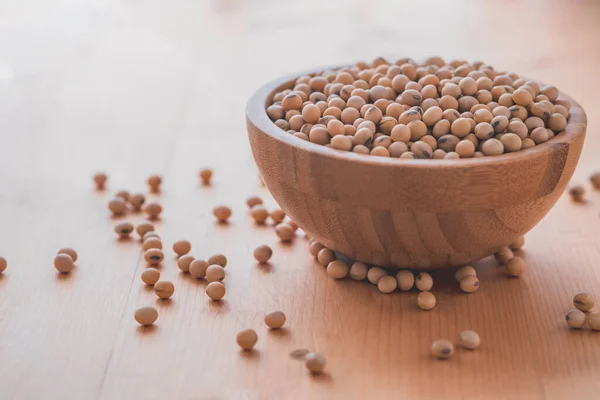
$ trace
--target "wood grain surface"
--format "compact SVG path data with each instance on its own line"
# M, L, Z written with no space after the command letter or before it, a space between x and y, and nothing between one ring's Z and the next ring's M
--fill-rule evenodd
M9 399L423 399L597 399L600 388L600 334L588 331L568 331L563 320L575 292L588 291L600 297L600 192L591 191L586 177L600 167L598 129L600 13L598 1L486 1L425 2L320 0L254 2L239 0L160 1L90 0L7 0L0 5L0 176L0 254L10 261L0 280L0 398ZM248 97L264 83L298 70L401 53L417 58L433 55L481 60L553 84L577 99L588 115L588 135L573 181L586 184L588 203L574 206L565 195L527 237L525 254L529 272L521 279L508 279L490 258L476 264L482 288L472 295L461 294L449 273L434 274L438 307L427 313L416 308L416 292L383 295L366 282L332 281L308 253L308 243L301 235L290 245L280 245L271 227L256 227L247 212L245 197L260 194L272 209L276 204L259 182L246 135L244 109ZM180 237L192 240L194 256L207 257L220 251L228 256L225 302L209 303L202 283L178 272L172 252L167 250L161 273L176 284L173 300L159 303L151 291L141 286L140 275L144 268L138 241L116 242L106 202L119 189L143 191L145 178L154 172L164 175L164 191L156 198L165 208L158 228L167 247ZM428 355L431 342L441 337L456 340L462 329L475 329L483 337L480 350L458 351L452 359L441 363ZM312 378L301 363L289 359L288 352L302 346L327 355L327 374ZM80 254L76 269L68 276L58 276L51 262L58 248L74 246ZM251 327L260 334L256 352L243 355L234 342L237 331ZM136 308L155 304L160 314L155 328L140 329L132 318ZM262 321L264 313L278 308L286 312L289 324L280 332L268 332ZM229 204L234 212L229 226L215 225L211 212L215 204ZM258 267L252 257L253 248L264 243L274 247L272 264ZM98 169L110 174L107 193L94 192L91 176ZM214 185L202 188L196 175L199 167L214 168ZM140 222L141 214L127 218Z

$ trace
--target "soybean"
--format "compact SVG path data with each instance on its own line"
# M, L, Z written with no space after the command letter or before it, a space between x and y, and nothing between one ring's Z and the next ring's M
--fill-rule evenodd
M580 329L585 325L586 321L586 314L578 309L572 309L565 315L565 319L569 327L575 329Z
M219 265L224 268L226 267L228 261L225 255L221 254L217 254L212 256L207 260L210 265L214 264Z
M267 263L270 259L273 253L272 249L268 246L266 245L262 245L257 247L254 251L254 258L260 263Z
M191 251L191 244L189 241L185 240L177 240L173 245L173 249L175 253L179 256L183 256Z
M267 326L272 329L279 329L283 327L286 321L286 317L284 313L281 311L274 311L267 313L264 318L264 321Z
M160 277L160 272L156 269L152 268L148 268L141 274L141 278L143 282L147 285L151 286L155 284L159 281Z
M222 205L218 206L213 209L213 214L217 219L220 223L226 223L232 214L232 212L230 208L226 206Z
M225 296L226 292L225 286L220 282L216 281L217 282L212 282L208 284L205 291L211 300L218 301L222 299Z
M431 351L434 356L439 359L447 359L451 357L454 353L454 346L452 342L446 339L441 339L436 341L432 344Z
M326 268L327 274L331 277L335 279L343 279L348 275L349 269L348 265L344 262L340 260L334 260L329 263Z
M594 296L588 293L582 292L574 296L573 301L573 305L579 310L587 312L591 310L595 306L596 302Z
M134 316L135 320L142 326L148 326L153 324L158 318L158 311L153 307L144 307L136 310Z
M214 265L209 265L205 272L206 278L208 282L212 282L221 281L223 280L225 276L225 272L223 268L219 265L213 264Z
M236 340L239 346L244 350L248 351L252 349L256 344L258 340L258 336L255 331L251 329L247 329L238 333L236 337Z
M465 330L460 333L459 340L460 345L466 349L473 350L480 346L481 340L479 335L475 331L471 330Z
M168 281L159 281L154 285L154 289L155 293L159 298L164 299L170 298L174 293L175 289L174 284Z
M476 291L479 287L479 281L477 277L472 275L467 275L460 280L459 284L462 291L466 293L472 293Z

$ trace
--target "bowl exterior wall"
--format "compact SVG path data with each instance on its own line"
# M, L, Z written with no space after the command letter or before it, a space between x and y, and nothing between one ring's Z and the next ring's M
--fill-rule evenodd
M578 161L585 137L586 117L579 105L567 97L572 102L571 117L567 129L548 142L524 151L500 156L460 160L400 160L338 151L301 140L279 129L268 119L265 110L275 92L293 85L289 79L266 85L249 102L247 112L247 129L254 158L266 185L282 209L307 233L327 247L353 259L376 265L423 269L459 266L492 254L528 232L545 216L566 188Z

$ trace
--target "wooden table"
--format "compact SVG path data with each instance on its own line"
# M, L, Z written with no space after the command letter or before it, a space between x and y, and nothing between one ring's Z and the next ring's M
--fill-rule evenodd
M291 246L280 245L271 227L256 228L248 214L244 199L253 194L265 198L270 209L276 206L259 182L245 136L244 102L259 85L281 75L319 65L400 54L418 58L433 54L482 60L554 84L578 100L589 114L588 139L574 180L582 183L599 164L598 119L600 7L597 1L441 1L432 3L387 1L217 1L32 0L28 2L8 0L0 8L0 208L0 253L9 260L9 269L0 278L0 394L1 399L301 399L337 398L452 399L597 399L600 388L600 333L568 330L563 320L575 293L586 290L600 296L599 192L588 191L588 204L574 206L565 195L551 212L527 237L526 256L530 268L523 279L509 279L489 258L476 264L483 288L471 295L462 294L447 273L435 275L438 306L428 313L416 308L416 292L383 295L366 282L332 281L308 253L308 242L300 235ZM145 268L138 241L116 242L106 204L116 190L145 191L145 178L154 172L164 176L164 191L155 198L164 205L163 219L156 225L168 249L161 273L177 285L173 300L160 303L138 277ZM202 258L221 251L229 257L226 281L228 293L223 303L210 303L204 293L205 284L179 272L169 245L181 237L193 241L193 254ZM456 339L460 330L477 329L484 343L477 352L459 350L453 359L441 363L428 355L433 339ZM327 374L311 378L302 364L289 359L288 352L301 346L327 354ZM51 264L56 250L64 246L74 246L81 254L75 271L59 276ZM132 318L135 308L154 304L161 314L155 328L140 329ZM251 326L260 337L255 353L242 354L235 343L236 332ZM262 321L265 311L283 309L289 318L286 329L269 333ZM210 210L218 203L230 204L234 212L230 226L216 226ZM253 248L264 243L275 248L271 266L257 267L252 257ZM110 176L108 192L95 192L90 178L96 170L106 170ZM207 165L216 171L212 187L200 187L196 171ZM141 214L127 217L139 222Z

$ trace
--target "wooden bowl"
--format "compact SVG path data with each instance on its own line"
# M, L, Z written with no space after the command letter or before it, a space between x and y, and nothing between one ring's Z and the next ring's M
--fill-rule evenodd
M520 152L489 157L454 160L409 160L372 156L340 151L299 139L277 127L265 113L275 93L292 86L296 75L269 83L256 92L247 104L247 129L254 158L266 185L282 209L306 232L325 246L350 258L370 264L406 268L428 269L463 265L490 255L527 233L545 216L566 188L575 168L583 146L587 123L586 116L580 105L566 95L559 97L571 101L570 119L565 131L545 143Z

